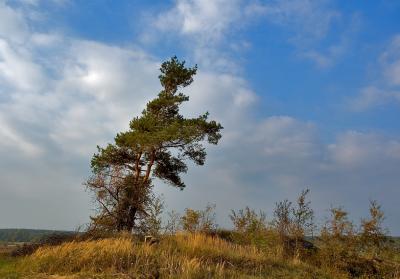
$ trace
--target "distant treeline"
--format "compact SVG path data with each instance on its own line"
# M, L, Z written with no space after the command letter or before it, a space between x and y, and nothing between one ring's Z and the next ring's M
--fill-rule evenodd
M73 232L65 231L46 230L24 229L0 229L0 242L32 242L37 241L42 238L49 235L55 234L70 234Z

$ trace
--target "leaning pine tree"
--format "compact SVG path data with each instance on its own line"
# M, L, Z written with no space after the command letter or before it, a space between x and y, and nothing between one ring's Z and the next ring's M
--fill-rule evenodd
M152 178L156 177L182 190L186 186L179 175L187 171L186 159L190 159L198 165L203 165L206 157L206 152L202 143L205 139L212 144L217 144L220 138L222 126L215 121L208 121L208 112L196 118L184 118L179 112L179 108L182 103L188 101L190 98L177 90L190 85L197 70L197 66L191 68L185 67L185 62L174 57L161 65L159 78L162 85L162 89L158 96L147 104L140 117L135 117L130 123L130 127L128 131L117 134L114 144L110 144L105 148L98 147L98 151L91 160L92 175L85 184L89 191L93 192L95 201L98 206L97 215L92 217L92 228L121 231L123 230L132 231L136 228L138 221L144 218L152 197Z

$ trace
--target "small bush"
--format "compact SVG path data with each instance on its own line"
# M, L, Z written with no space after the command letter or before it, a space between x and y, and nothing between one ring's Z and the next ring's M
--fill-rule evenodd
M258 247L264 247L267 245L266 234L267 228L266 221L266 217L265 213L261 211L258 213L254 210L247 207L245 209L241 209L237 211L232 210L231 213L230 218L233 223L235 230L232 236L233 240L239 244L254 245Z
M217 227L215 221L215 205L208 204L204 210L196 210L188 208L186 209L184 214L181 218L181 223L183 230L191 233L196 232L201 232L205 233L214 231Z
M380 205L375 201L370 201L370 205L369 210L370 215L369 218L362 219L361 222L360 243L362 246L362 250L373 257L378 257L383 250L387 249L388 239L387 235L388 231L383 228L384 213L383 212Z
M342 270L348 270L348 266L352 260L356 259L357 251L357 246L355 232L353 223L348 218L348 213L341 208L332 208L330 211L331 217L326 223L321 232L318 243L320 248L319 253L319 257L321 261L321 265L332 267Z
M322 230L321 235L318 241L319 250L317 256L318 262L320 266L325 266L346 272L350 277L396 278L399 274L400 269L399 262L395 262L391 260L395 258L391 252L392 248L389 245L385 246L387 238L381 226L381 222L383 219L383 214L376 202L371 202L370 209L370 219L362 219L361 231L357 232L354 225L348 218L348 213L341 208L331 208L331 217Z
M316 251L315 246L305 238L313 235L314 227L314 212L311 208L311 202L307 201L308 189L301 192L295 204L294 204L287 199L277 203L273 212L274 218L271 223L272 228L278 235L278 240L281 247L281 252L284 257L293 258L293 256L296 260L300 260L303 258L307 258Z
M165 207L163 199L161 196L153 196L150 200L147 209L147 214L143 217L138 226L137 230L140 234L145 235L149 235L157 237L161 234L163 229L162 220L161 216L164 211Z

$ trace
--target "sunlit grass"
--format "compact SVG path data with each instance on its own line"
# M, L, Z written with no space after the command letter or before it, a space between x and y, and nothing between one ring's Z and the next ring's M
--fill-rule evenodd
M262 278L270 277L277 278L335 278L322 271L302 263L287 261L277 256L260 250L253 246L240 246L221 239L199 234L180 234L163 238L160 243L152 246L134 240L127 236L123 236L93 241L71 242L54 247L41 247L34 254L23 259L20 264L21 271L25 274L54 274L63 275L74 274L92 276L96 274L104 278L111 275L115 278L123 278L128 275L134 278Z

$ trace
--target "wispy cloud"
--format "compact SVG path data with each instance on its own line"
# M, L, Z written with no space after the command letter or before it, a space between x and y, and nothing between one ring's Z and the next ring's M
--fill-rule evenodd
M249 48L250 44L245 41L237 41L229 39L261 15L260 9L254 5L255 1L231 0L218 0L214 1L208 0L177 0L172 7L168 10L160 12L155 16L155 21L149 21L144 33L145 38L151 37L161 39L174 37L180 43L203 68L212 69L225 72L237 72L239 67L235 59L232 58L231 52L237 53L241 51Z
M51 3L62 6L63 5L64 5L71 1L69 0L14 0L14 1L23 5L32 6L38 6L41 4L46 2Z
M28 26L21 11L12 8L7 5L4 1L0 1L0 37L6 37L14 42L23 42L27 35L28 30Z
M330 1L326 0L321 1L307 0L281 0L277 1L271 1L264 5L264 12L268 20L276 24L284 26L292 30L293 34L291 41L296 44L309 44L326 37L334 21L340 18L341 14L333 8L330 7Z
M0 135L0 149L2 153L6 153L8 151L15 149L25 154L32 159L37 156L41 154L43 150L38 146L30 142L26 139L20 134L12 127L10 127L8 123L0 116L0 128L1 126Z
M360 24L360 15L354 14L348 18L336 9L330 0L317 1L311 0L280 0L278 1L270 1L265 4L259 4L255 5L257 12L263 15L271 23L285 29L289 35L288 40L296 49L298 56L313 61L319 68L328 68L334 65L350 48L353 36L358 31ZM333 34L338 38L334 41L326 42L326 38Z
M388 47L380 57L380 62L382 63L383 71L384 76L391 86L400 86L400 33L399 35L395 35L391 41L390 45Z
M389 103L400 103L400 90L397 91L393 90L380 89L374 86L369 86L362 89L359 95L355 98L351 99L348 103L349 108L354 111L360 112L365 111L372 108L377 107L383 106Z
M154 24L156 28L162 31L173 30L181 34L196 37L196 41L204 43L215 43L221 40L229 29L242 15L240 9L241 0L219 0L215 1L203 0L177 0L175 5L171 10L159 14Z
M373 81L373 83L361 89L359 94L348 102L348 106L350 110L359 111L363 111L380 106L386 105L392 103L400 104L400 35L395 35L390 42L379 58L378 66L379 72L377 79Z
M216 1L202 0L177 0L172 8L167 11L159 13L151 24L157 32L152 37L159 37L166 33L168 37L175 35L185 37L190 43L186 42L188 49L192 50L196 59L207 66L211 64L220 69L235 69L235 64L231 62L232 58L226 56L228 52L227 47L232 44L236 46L249 44L237 43L231 41L234 34L248 27L250 23L267 21L274 26L278 26L284 29L288 35L288 42L295 47L297 56L312 61L320 68L328 68L334 65L348 50L351 46L354 35L358 30L360 25L360 16L356 13L348 18L334 8L330 0L319 1L309 0L285 0L264 2L256 1L246 1L236 0L232 1L220 0ZM333 33L337 40L326 42L326 38ZM151 32L146 28L145 36L150 36ZM210 63L210 60L219 60L219 63ZM218 51L214 50L219 46Z

